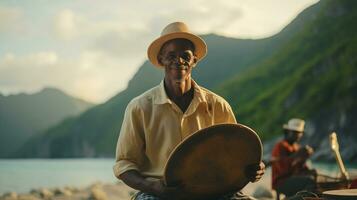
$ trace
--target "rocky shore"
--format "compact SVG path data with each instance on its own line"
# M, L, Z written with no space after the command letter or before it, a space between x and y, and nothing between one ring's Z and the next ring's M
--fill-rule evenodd
M28 193L24 194L20 194L13 192L9 192L1 195L0 200L129 200L134 195L136 191L131 188L120 182L115 183L117 184L109 184L97 183L93 184L88 187L84 188L67 187L61 188L45 188L33 189ZM244 189L244 193L251 195L259 199L264 200L270 200L274 199L274 197L270 190L262 184L248 184L248 186Z
M47 188L36 188L27 193L22 193L8 192L0 195L0 200L130 200L131 196L135 195L135 190L127 186L119 181L115 183L102 183L98 182L83 188L75 187ZM254 197L260 200L271 200L275 199L275 192L271 190L271 170L272 169L268 168L265 174L260 181L254 183L250 183L242 189L243 193ZM349 170L351 177L357 177L357 170Z
M24 194L20 194L13 192L9 192L4 194L0 196L0 200L129 200L131 196L136 192L134 190L119 181L118 183L114 184L109 184L97 183L93 184L88 187L84 188L67 187L61 188L41 188L32 190L28 193Z

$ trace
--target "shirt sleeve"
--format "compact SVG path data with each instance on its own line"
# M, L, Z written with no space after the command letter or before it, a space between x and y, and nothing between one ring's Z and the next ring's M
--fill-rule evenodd
M215 108L214 113L215 111L214 118L215 124L226 123L232 123L236 124L237 122L234 114L230 105L222 98L223 99L218 99L218 100L215 104Z
M281 143L280 143L274 147L272 154L272 159L276 161L273 165L274 165L274 169L276 172L277 178L291 174L291 163L293 159L290 157L289 156L290 149L288 147Z
M131 170L135 170L140 171L140 167L145 159L145 139L143 130L142 125L142 120L140 120L140 109L135 104L131 102L127 107L125 113L117 144L116 151L116 162L113 169L115 176L119 178L119 175L127 171Z

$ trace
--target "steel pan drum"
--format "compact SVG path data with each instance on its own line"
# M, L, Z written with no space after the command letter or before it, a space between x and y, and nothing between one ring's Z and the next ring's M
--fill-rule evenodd
M245 170L248 165L256 164L260 163L262 156L262 145L259 137L253 130L246 126L239 124L220 124L200 130L190 136L177 146L171 154L165 166L164 180L167 186L172 186L181 185L185 191L194 199L210 198L241 190L249 181L245 175Z
M327 200L357 200L357 189L344 189L342 190L331 190L323 192L323 198Z

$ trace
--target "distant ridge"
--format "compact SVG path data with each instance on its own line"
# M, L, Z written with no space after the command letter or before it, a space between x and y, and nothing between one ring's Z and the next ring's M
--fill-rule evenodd
M71 97L60 90L53 88L45 88L42 90L33 94L20 93L6 96L0 94L0 158L8 157L22 145L29 138L33 135L50 127L58 123L66 117L72 117L79 114L85 110L93 106L93 104L76 98Z

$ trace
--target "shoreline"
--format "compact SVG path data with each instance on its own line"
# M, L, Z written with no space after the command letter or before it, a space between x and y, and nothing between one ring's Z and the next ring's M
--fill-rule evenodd
M122 182L118 180L114 183L110 183L96 182L84 187L62 186L64 187L49 187L35 188L28 192L21 193L11 192L0 193L0 200L129 200L137 191L126 185ZM266 198L258 198L269 200L274 198L268 197L271 195L270 180L271 178L269 169L266 173L261 180L255 183L248 183L242 190L242 192L248 195L253 196L260 196L262 195Z
M0 200L66 200L130 200L130 197L137 192L119 180L115 182L105 182L107 183L100 182L94 182L83 187L75 187L69 186L57 187L53 187L34 188L30 191L24 193L8 192L1 194L0 192ZM248 195L253 196L263 196L267 198L258 198L269 200L274 198L268 198L271 193L270 181L271 177L271 171L272 170L268 169L265 174L259 182L253 183L248 183L242 190L242 192Z
M94 183L89 186L81 188L77 187L67 187L43 188L33 189L29 192L25 193L7 192L0 195L0 200L50 200L82 200L86 199L95 200L112 200L129 199L136 191L123 183L119 181L116 183L104 183L98 182Z

